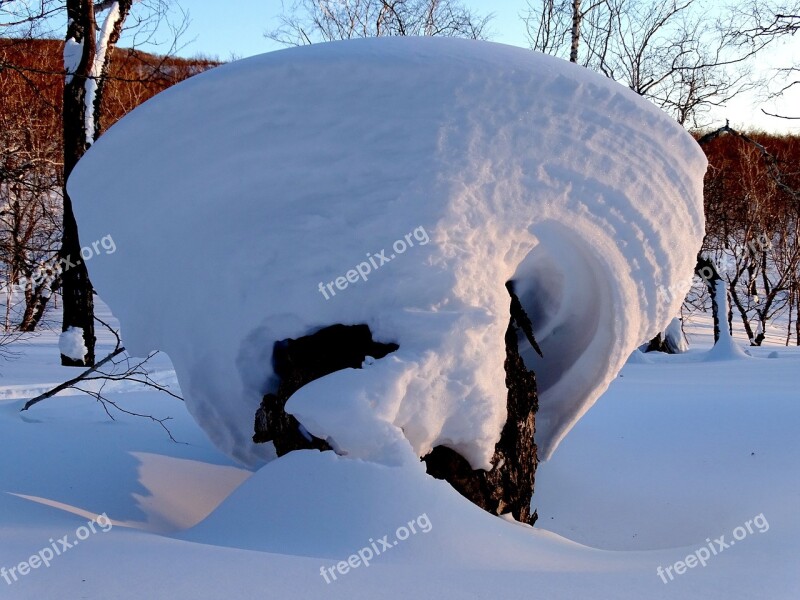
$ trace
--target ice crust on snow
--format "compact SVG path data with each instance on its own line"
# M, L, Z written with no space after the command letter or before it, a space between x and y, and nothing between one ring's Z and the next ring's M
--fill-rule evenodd
M362 370L339 371L303 388L287 403L307 429L348 455L397 465L442 443L462 453L477 468L487 468L505 419L504 333L509 320L509 298L504 283L514 278L545 358L523 348L526 362L536 370L540 388L537 442L545 458L608 386L633 350L665 327L680 306L680 293L667 298L656 293L688 281L703 234L702 188L706 159L692 138L666 115L623 87L575 65L523 49L485 42L431 38L384 38L331 43L279 51L222 66L169 89L122 119L93 146L70 177L69 188L83 235L90 239L112 233L119 249L113 259L92 264L93 283L121 321L126 347L136 355L160 348L171 356L190 412L217 445L232 456L251 464L275 456L269 445L252 444L253 417L263 394L275 387L270 357L276 340L301 337L331 324L369 324L375 341L399 343L397 351ZM326 300L318 288L382 251L394 257L364 280ZM430 235L430 243L398 252L395 243L420 226Z

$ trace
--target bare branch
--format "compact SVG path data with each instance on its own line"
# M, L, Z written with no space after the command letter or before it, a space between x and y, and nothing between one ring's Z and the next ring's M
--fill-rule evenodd
M800 117L794 116L781 115L779 114L771 113L762 108L761 112L768 116L784 119L789 120L800 120Z
M26 411L36 404L54 396L60 392L73 387L77 384L86 379L93 373L112 360L112 359L125 351L124 347L119 347L100 361L77 376L26 402L21 411Z
M697 142L700 146L704 146L718 137L722 135L728 134L738 138L755 148L760 154L768 168L769 172L775 183L780 189L796 200L800 200L800 190L794 188L785 182L783 173L780 167L780 161L762 145L745 134L730 127L727 120L725 125L700 137Z
M265 32L265 37L284 45L295 46L306 45L320 41L328 41L370 37L399 36L442 36L487 39L490 16L480 16L456 0L297 0L287 8L283 3L278 28Z
M122 361L114 361L115 358L125 352L118 333L109 324L95 316L95 319L108 329L115 337L117 342L115 349L95 365L87 369L77 376L26 402L21 411L27 411L33 406L67 389L73 389L82 392L96 399L110 418L114 418L108 408L110 406L118 411L128 415L150 419L160 425L167 433L173 442L178 442L164 423L172 417L160 419L150 415L135 412L124 408L103 394L103 390L108 382L123 381L137 383L142 385L167 394L182 401L181 397L162 385L155 382L145 368L146 363L158 353L154 352L143 359L132 362L128 356ZM81 386L82 382L100 381L100 389L95 391ZM101 367L109 363L115 368L124 363L124 369L118 372L114 370L107 372L101 371Z

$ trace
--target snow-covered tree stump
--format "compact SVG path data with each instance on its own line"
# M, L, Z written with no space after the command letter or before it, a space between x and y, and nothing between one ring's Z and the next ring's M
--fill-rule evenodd
M279 380L277 392L266 394L256 414L254 442L261 443L272 441L278 456L300 449L331 450L330 444L313 436L291 415L285 412L285 404L291 395L309 382L346 368L360 368L367 356L379 359L396 350L398 344L374 342L368 325L347 326L338 324L323 329L311 335L296 339L283 340L275 344L273 352L273 369Z
M537 518L529 511L538 461L535 440L535 416L538 406L535 374L527 369L519 353L517 332L520 328L532 340L530 322L512 289L508 286L512 298L509 324L505 334L505 362L508 416L493 455L491 471L472 469L467 460L453 449L440 445L422 459L431 475L449 482L459 493L488 512L498 515L510 513L519 521L533 524ZM273 355L273 369L279 379L277 392L266 394L256 414L253 440L257 443L273 442L278 457L298 449L332 450L327 442L310 434L296 418L285 411L285 405L292 394L311 381L345 368L360 368L367 356L379 359L398 349L398 344L375 342L367 325L348 326L337 324L301 338L284 340L275 344Z
M530 507L534 486L535 473L538 463L537 448L534 441L535 427L535 416L538 406L535 374L527 369L519 353L517 328L525 328L527 317L512 292L512 313L505 336L506 357L505 362L508 416L500 438L495 447L491 471L472 469L466 460L452 449L440 445L422 459L426 462L428 473L437 478L446 480L461 494L488 512L498 515L510 512L515 519L533 525L538 517L536 513L531 514Z
M258 410L257 440L274 442L278 452L328 445L347 457L394 467L412 465L428 454L426 464L488 510L526 520L537 455L545 460L615 378L633 350L664 327L680 308L681 294L662 295L686 284L703 239L702 182L707 163L702 151L684 129L633 92L602 77L519 48L449 39L383 38L284 50L216 69L143 105L103 136L103 151L88 152L69 179L83 234L98 240L112 229L119 249L111 260L92 262L93 280L127 331L126 347L134 354L162 348L172 359L192 415L222 451L253 468L276 457L270 445L253 443L253 420ZM509 296L501 287L511 279L519 286L519 300L511 296L513 324L509 331ZM362 361L382 349L384 357L360 372ZM399 346L389 357L388 341Z

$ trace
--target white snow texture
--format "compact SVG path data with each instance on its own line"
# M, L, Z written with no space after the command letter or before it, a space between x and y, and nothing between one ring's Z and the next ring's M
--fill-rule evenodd
M671 320L664 332L664 338L668 348L674 353L684 353L688 351L689 347L682 330L681 320L676 317Z
M287 405L307 428L350 456L397 465L442 443L460 452L477 468L487 468L506 416L504 333L509 321L509 297L504 285L512 277L534 325L544 360L524 349L526 360L536 371L541 393L536 439L544 458L605 390L636 346L663 329L680 306L678 294L667 300L656 291L688 281L703 234L702 180L707 160L692 138L666 115L624 87L567 62L511 46L458 39L386 38L331 43L279 51L222 66L171 88L126 116L94 145L71 176L69 187L83 235L91 240L111 232L119 247L114 259L91 265L93 282L121 322L127 349L138 355L160 348L171 356L191 413L221 450L253 464L275 456L270 444L252 444L254 414L264 393L275 388L270 359L275 341L300 337L332 324L368 324L376 341L399 343L399 350L363 369L336 372L300 390ZM389 263L327 300L317 289L384 250ZM431 242L401 251L395 242L422 226Z
M97 34L96 51L89 75L85 83L85 94L84 131L87 144L93 144L95 133L95 102L98 86L97 82L102 73L103 65L105 64L108 44L119 16L119 2L115 1L111 5L100 29Z
M82 328L78 327L69 327L66 331L62 332L59 337L59 350L61 354L75 360L83 360L87 352L84 341L84 333Z
M63 61L66 75L65 76L65 80L66 84L71 83L73 76L79 65L82 58L83 50L83 44L77 41L73 38L68 38L65 42L63 53Z

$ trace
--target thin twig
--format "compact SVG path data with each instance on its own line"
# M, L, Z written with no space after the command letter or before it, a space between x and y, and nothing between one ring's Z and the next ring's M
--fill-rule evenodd
M90 375L118 355L125 351L124 346L116 349L102 360L75 377L28 401L20 411L25 411L36 404L55 395L60 392L73 387L79 382L86 379Z
M108 406L110 406L122 413L133 416L145 418L157 423L165 430L173 442L179 443L165 424L171 417L160 419L152 415L139 413L125 409L102 393L108 382L127 381L140 384L167 394L183 402L183 398L152 379L144 366L158 352L152 352L146 357L132 363L129 355L118 361L113 359L125 352L119 333L107 323L97 317L94 318L113 333L117 341L115 349L100 361L77 376L26 402L21 411L26 411L36 404L51 397L67 389L73 389L89 395L99 402L110 419L115 420ZM83 382L90 382L99 380L100 386L98 390L92 390L79 386ZM99 369L110 362L113 366L111 372L104 372ZM122 364L123 370L117 373L113 370Z

